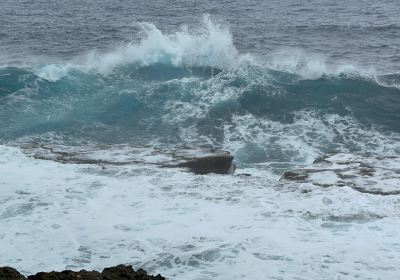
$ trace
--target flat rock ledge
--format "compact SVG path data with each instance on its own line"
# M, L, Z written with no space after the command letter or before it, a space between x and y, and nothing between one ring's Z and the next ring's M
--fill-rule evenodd
M164 168L182 168L196 174L207 174L211 173L220 174L233 174L235 170L234 158L229 151L207 148L187 147L183 147L171 149L164 149L152 147L144 147L124 145L92 145L78 146L55 145L36 143L26 143L20 147L27 155L37 159L50 160L62 163L83 164L92 164L104 167L138 165L153 165Z
M312 166L305 168L289 170L284 173L281 179L285 183L308 184L321 187L327 187L336 186L341 187L346 186L350 187L359 192L375 195L400 195L400 158L396 156L388 156L382 157L358 155L341 153L335 154L327 154L315 160Z
M61 272L40 272L34 275L26 277L19 273L16 269L9 267L0 267L0 279L3 280L71 280L164 280L165 278L159 274L155 276L149 275L144 269L133 270L132 266L124 265L119 265L113 267L105 268L101 273L96 271L87 271L83 270L76 272L70 270L66 270Z

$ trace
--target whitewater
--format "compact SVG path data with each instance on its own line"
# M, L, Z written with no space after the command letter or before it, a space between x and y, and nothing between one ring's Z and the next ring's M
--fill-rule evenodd
M205 15L198 25L184 24L167 32L151 22L140 22L134 39L103 50L91 48L71 56L31 55L24 57L5 56L1 61L0 75L0 265L11 265L25 274L62 269L98 269L122 263L144 268L151 273L160 273L169 279L396 279L399 275L400 241L400 196L362 193L350 185L342 185L330 177L318 178L323 184L308 182L285 182L282 176L286 170L311 167L316 159L326 154L361 155L370 158L373 164L384 158L393 178L389 186L381 180L367 179L375 188L400 190L400 77L397 71L384 71L374 65L344 58L338 59L298 47L277 48L267 53L255 53L237 48L234 35L226 23ZM173 149L180 147L204 147L228 150L234 155L237 168L234 175L195 175L183 169L172 169L143 164L113 165L64 163L32 156L39 147L58 148L86 155L90 150L111 162L136 155L132 150Z

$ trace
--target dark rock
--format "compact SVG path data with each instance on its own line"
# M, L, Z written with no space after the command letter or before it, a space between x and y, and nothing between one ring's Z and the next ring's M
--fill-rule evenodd
M67 271L57 272L42 272L38 273L35 275L28 276L28 280L102 280L101 275L99 272L93 271L90 272L83 270L76 272L69 270L65 270Z
M352 186L352 188L362 193L366 193L369 194L385 196L390 195L400 195L400 190L391 190L387 191L380 189L367 189L362 187Z
M206 174L210 173L223 174L233 174L236 168L233 162L233 156L228 152L224 151L220 151L207 154L202 154L179 157L178 160L184 162L180 162L175 165L164 165L171 167L186 167L192 172L196 174Z
M87 271L83 270L76 272L70 270L66 270L61 272L40 272L34 275L28 276L29 280L165 280L165 278L159 274L155 276L149 275L144 269L133 270L132 266L124 265L120 265L104 269L102 273L95 271ZM12 268L8 267L2 267L0 270L0 280L26 280L27 278L23 276L16 270Z
M148 275L146 271L142 269L139 269L136 271L133 270L132 266L118 265L118 266L107 268L103 270L102 275L102 280L146 280L150 279L155 280L163 280L166 279L159 274L155 276Z
M26 280L26 278L13 268L9 267L0 267L0 280Z
M236 174L236 176L243 177L251 177L252 175L248 173L239 173L241 174Z
M308 176L307 172L306 172L302 170L290 170L292 171L287 171L283 174L283 178L287 180L297 181L301 181L306 179Z

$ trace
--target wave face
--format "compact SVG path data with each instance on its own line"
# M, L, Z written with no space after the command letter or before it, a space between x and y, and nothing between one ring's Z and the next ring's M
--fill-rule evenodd
M60 64L42 64L23 67L4 67L0 69L0 120L3 125L0 136L3 141L14 141L18 139L41 138L44 142L55 138L71 142L92 141L100 143L124 143L141 144L151 142L163 145L187 144L226 147L247 154L242 160L246 162L257 162L271 159L288 161L299 154L299 146L311 147L318 143L312 155L344 149L348 151L398 150L397 146L393 144L400 130L400 76L396 74L379 76L375 72L350 65L329 65L320 57L307 54L299 50L290 50L274 53L271 59L256 57L249 54L240 54L235 48L229 30L205 17L202 26L194 30L186 28L171 34L164 34L152 24L141 24L143 39L137 43L131 43L107 53L92 52L82 57ZM256 156L251 154L261 152L262 156ZM289 136L291 144L285 143Z

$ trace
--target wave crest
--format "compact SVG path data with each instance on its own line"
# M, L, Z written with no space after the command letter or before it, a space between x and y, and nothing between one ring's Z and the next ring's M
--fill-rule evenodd
M377 75L376 70L372 67L364 67L352 62L340 61L332 62L325 56L321 54L309 53L302 49L294 48L282 48L271 53L267 63L268 67L274 70L287 72L298 75L301 79L309 79L313 80L318 79L324 76L335 76L346 75L357 76L374 80Z
M83 56L77 57L66 63L50 63L33 66L34 73L43 80L54 82L68 75L74 70L108 75L119 69L123 71L152 66L167 65L180 68L191 69L198 67L216 68L222 70L235 70L255 68L264 72L268 76L270 72L276 71L280 73L293 75L296 80L316 80L325 76L334 77L342 76L366 79L387 87L399 87L398 79L383 79L373 67L361 66L354 62L342 61L334 61L321 54L310 53L302 49L285 47L276 50L265 56L261 56L239 53L233 42L233 36L226 25L216 23L209 16L205 16L200 24L196 26L182 26L179 31L168 33L163 32L151 23L139 23L141 31L141 39L115 48L107 52L92 51Z
M114 68L129 64L136 63L142 66L146 66L159 63L171 64L175 66L194 66L229 67L235 65L239 56L237 50L234 46L232 36L228 28L222 25L214 23L208 16L205 16L201 25L196 29L191 29L187 26L183 26L180 31L169 34L165 34L154 25L150 23L140 23L139 25L143 33L144 38L138 43L131 43L123 47L118 48L108 53L103 54L96 52L91 52L87 57L86 67L90 69L96 70L104 74L110 73Z

